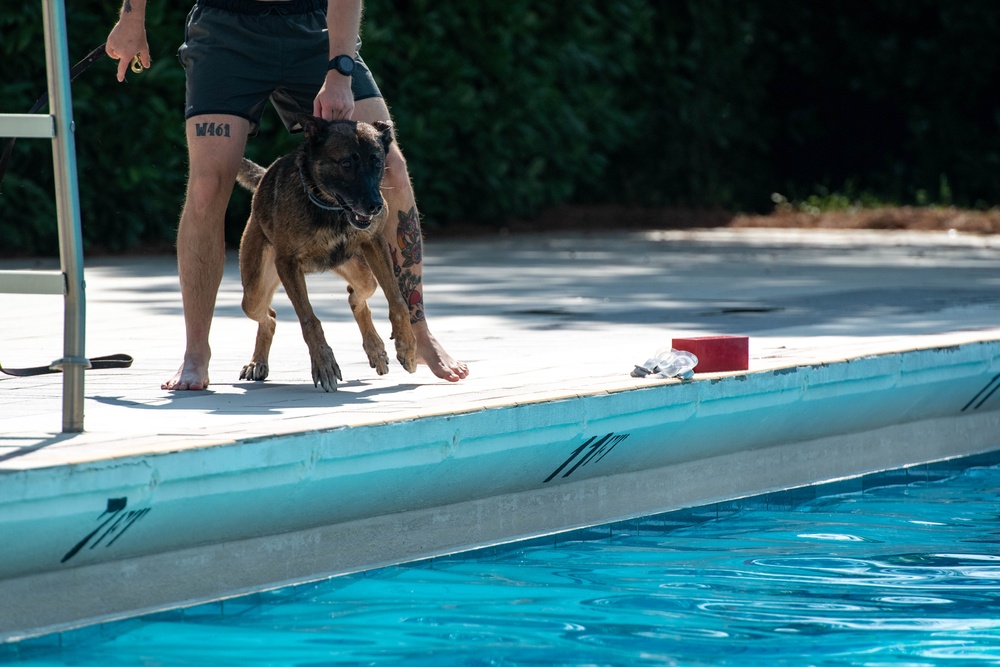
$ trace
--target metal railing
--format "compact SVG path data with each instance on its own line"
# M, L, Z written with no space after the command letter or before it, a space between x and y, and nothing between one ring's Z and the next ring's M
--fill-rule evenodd
M84 372L91 364L85 356L85 293L79 199L66 24L65 0L42 0L48 88L50 114L0 114L0 137L52 138L53 160L61 271L0 271L0 293L62 294L64 298L64 342L63 357L53 362L50 367L63 371L62 432L83 432Z

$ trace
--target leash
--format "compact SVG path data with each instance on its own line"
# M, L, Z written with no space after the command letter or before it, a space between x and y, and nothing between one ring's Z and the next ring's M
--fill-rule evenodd
M89 359L89 370L95 370L132 367L133 359L129 354L113 354ZM14 369L0 367L0 372L10 376L25 377L61 372L60 360L48 366Z
M128 354L115 354L88 359L88 368L95 370L117 368L130 368L134 359ZM0 367L0 372L10 376L26 377L61 372L63 360L59 360L48 366L14 369ZM106 44L102 44L94 49L83 59L71 68L69 77L71 82L84 71L106 54ZM10 138L0 158L0 185L1 185L17 138ZM49 96L47 90L36 100L27 113L32 114L36 113L48 103ZM130 65L133 72L138 73L143 72L143 67L137 54Z
M94 49L83 59L70 69L70 82L106 54L106 44L102 44ZM17 138L10 138L0 158L0 186L2 186L3 179ZM49 98L47 90L32 106L27 113L34 114L47 104ZM137 54L131 62L131 68L133 72L138 73L143 72L143 67Z

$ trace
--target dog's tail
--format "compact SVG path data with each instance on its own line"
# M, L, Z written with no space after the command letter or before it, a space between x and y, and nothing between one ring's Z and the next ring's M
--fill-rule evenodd
M266 171L266 169L246 158L243 158L237 177L238 184L251 191L255 191L262 178Z

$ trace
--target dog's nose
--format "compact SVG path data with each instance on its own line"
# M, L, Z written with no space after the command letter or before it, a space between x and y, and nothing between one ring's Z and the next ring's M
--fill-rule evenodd
M371 204L368 207L368 213L373 216L377 215L382 211L383 205L381 201L380 202Z

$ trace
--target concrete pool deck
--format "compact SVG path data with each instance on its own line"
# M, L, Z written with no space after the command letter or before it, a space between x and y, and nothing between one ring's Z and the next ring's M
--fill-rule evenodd
M0 610L0 641L305 580L680 507L1000 448L1000 238L937 233L713 230L507 236L473 240L427 240L425 273L429 322L440 342L472 368L470 378L454 384L435 379L425 367L412 376L395 364L380 378L367 365L339 277L310 276L310 296L343 371L344 381L334 394L312 387L308 355L290 305L280 290L275 300L279 321L267 383L237 379L252 349L256 325L243 315L237 263L230 257L215 313L210 391L171 393L158 388L176 369L183 351L183 327L175 267L172 257L97 258L86 261L88 355L132 354L132 369L87 371L84 434L61 434L62 376L0 379L0 597L21 602ZM0 294L0 361L5 367L42 366L62 355L62 301L57 297ZM690 382L631 378L628 371L677 337L720 334L750 336L749 371L698 375ZM386 311L380 292L371 301L377 326L388 343ZM0 268L53 268L38 261L6 260Z

